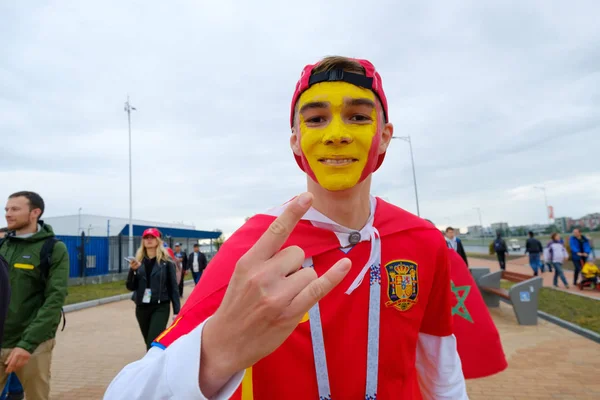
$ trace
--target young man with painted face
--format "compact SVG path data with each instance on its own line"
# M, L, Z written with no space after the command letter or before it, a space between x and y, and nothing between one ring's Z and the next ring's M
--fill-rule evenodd
M450 278L446 243L435 227L425 221L370 195L371 175L381 164L393 133L381 80L370 61L333 57L304 68L291 104L291 147L298 164L307 175L308 192L273 210L253 217L222 246L172 326L159 336L146 357L125 367L108 388L104 399L326 399L467 399L465 385L452 328Z

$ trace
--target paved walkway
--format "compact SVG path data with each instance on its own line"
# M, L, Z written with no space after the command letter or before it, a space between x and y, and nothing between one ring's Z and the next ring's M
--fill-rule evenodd
M570 289L564 288L563 283L559 280L559 290L580 295L584 295L593 298L600 299L600 291L596 290L592 290L588 287L581 290L577 287L572 285L573 281L573 272L568 270L563 270L568 283L570 285ZM507 270L521 273L531 275L533 276L533 271L529 264L528 257L523 257L507 262ZM492 272L500 269L498 262L494 260L478 259L479 258L469 257L469 263L470 267L489 267ZM546 267L545 272L540 274L543 278L543 283L545 287L553 288L553 282L554 272L550 273Z
M600 399L600 345L542 320L535 327L524 327L517 324L511 307L502 304L500 308L492 310L493 317L499 329L509 362L509 368L500 374L491 377L467 382L470 398L475 400L500 399L506 400L525 399ZM101 399L108 384L125 365L142 357L146 350L134 316L134 305L130 300L118 302L67 314L67 327L64 332L59 332L53 360L51 400Z

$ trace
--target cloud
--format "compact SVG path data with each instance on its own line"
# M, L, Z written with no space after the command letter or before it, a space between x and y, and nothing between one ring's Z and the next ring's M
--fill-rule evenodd
M296 166L289 148L289 107L293 88L303 66L330 54L341 54L372 59L383 77L396 134L412 138L421 214L439 223L461 226L479 223L475 207L481 207L485 223L501 221L517 224L545 222L542 193L529 188L543 184L558 216L577 216L600 209L597 151L600 142L600 27L596 20L600 6L591 0L574 7L568 2L468 1L430 5L417 3L340 1L295 3L222 1L218 2L176 1L155 4L96 0L84 2L47 2L43 5L15 1L0 5L0 44L4 56L0 60L1 196L25 188L38 190L48 202L47 215L75 214L80 206L90 213L125 217L128 213L128 122L123 107L127 94L137 109L132 115L134 217L148 220L193 222L199 229L234 230L249 216L285 201L305 188L305 176ZM373 192L415 213L414 188L408 143L394 140L381 169L374 175Z

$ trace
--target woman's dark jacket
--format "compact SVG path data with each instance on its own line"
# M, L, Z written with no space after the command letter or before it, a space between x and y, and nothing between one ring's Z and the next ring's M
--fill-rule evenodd
M151 300L150 304L158 304L170 301L173 301L173 313L178 314L180 310L180 301L178 285L176 279L176 268L174 262L167 260L155 263L151 273L150 284L148 285L146 275L145 262L135 271L130 268L126 283L126 287L133 292L132 300L139 306L145 305L143 302L144 292L147 287L151 288L152 292Z

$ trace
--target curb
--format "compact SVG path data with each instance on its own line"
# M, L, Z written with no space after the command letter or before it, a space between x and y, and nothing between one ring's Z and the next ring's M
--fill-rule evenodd
M107 304L124 300L131 299L131 293L124 293L126 294L117 295L83 302L71 304L64 306L63 309L65 314L68 313ZM194 283L193 279L184 282L184 286L188 286Z
M538 310L538 316L543 319L584 337L593 341L600 344L600 334L584 328L544 312Z

